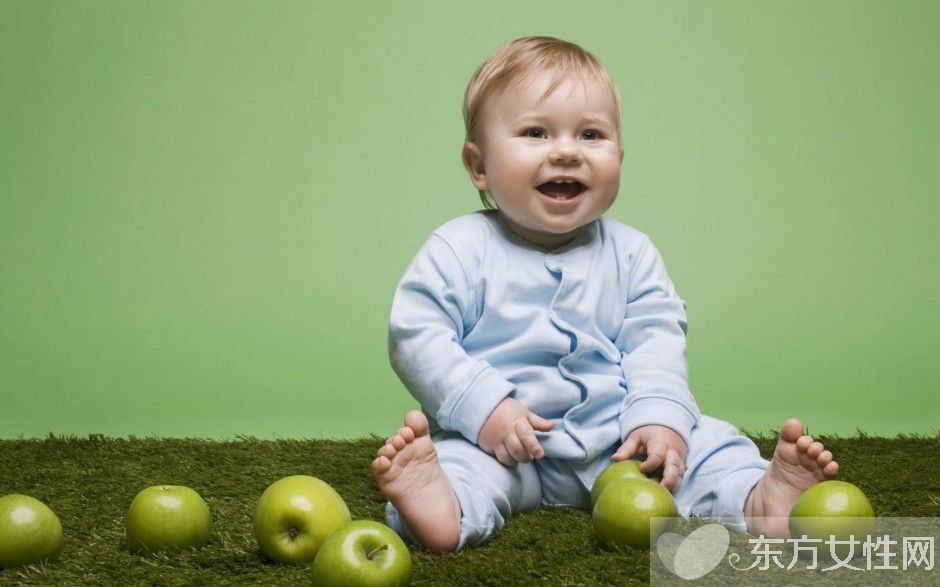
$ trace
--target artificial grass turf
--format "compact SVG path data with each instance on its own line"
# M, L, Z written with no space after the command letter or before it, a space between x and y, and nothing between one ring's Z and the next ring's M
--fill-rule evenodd
M0 494L25 493L43 501L59 515L65 532L65 548L59 559L46 565L0 571L0 585L282 585L310 583L308 568L273 565L260 554L253 536L252 517L256 500L268 484L286 475L309 474L327 481L343 496L354 518L384 521L384 500L369 471L369 464L384 438L374 437L351 441L313 440L259 440L215 441L192 439L110 439L93 435L87 438L51 438L32 440L0 440ZM414 585L639 585L649 583L649 552L626 548L611 550L600 547L593 537L589 512L562 508L546 508L512 517L498 538L484 546L455 554L433 555L413 548ZM855 438L820 438L841 462L840 478L862 487L880 516L940 517L940 436L879 438L863 435ZM213 529L209 544L203 549L172 554L137 555L126 550L123 520L130 502L141 488L162 483L191 486L205 498L213 514ZM764 455L770 457L776 440L774 434L754 437Z

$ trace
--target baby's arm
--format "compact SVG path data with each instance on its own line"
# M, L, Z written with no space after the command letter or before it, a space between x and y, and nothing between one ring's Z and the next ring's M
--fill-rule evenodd
M479 447L485 452L493 456L505 466L512 467L519 463L525 463L544 457L544 451L535 436L535 430L546 432L553 428L554 422L540 417L527 409L523 404L512 398L506 397L493 411L482 427L478 440Z
M424 410L442 429L459 432L470 441L476 443L481 429L499 403L515 390L515 386L504 378L488 363L471 357L461 345L465 331L473 327L476 312L475 275L468 276L461 261L448 242L435 233L426 242L407 269L395 292L389 324L389 357L392 366L408 390L419 402Z
M678 296L658 252L647 239L632 256L629 277L629 293L625 317L616 343L622 352L621 365L627 392L620 411L621 435L625 442L618 454L634 454L642 448L654 459L647 467L651 470L661 464L670 464L669 458L684 457L690 431L701 415L688 387L688 370L686 352L686 322L685 303ZM673 482L674 472L664 471L664 484ZM670 465L665 468L677 469Z

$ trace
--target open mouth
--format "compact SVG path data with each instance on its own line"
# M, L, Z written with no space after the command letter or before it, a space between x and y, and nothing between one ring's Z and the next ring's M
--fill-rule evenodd
M560 181L552 181L546 182L536 187L539 192L546 196L554 199L565 200L575 198L587 189L585 185L575 180L564 180Z

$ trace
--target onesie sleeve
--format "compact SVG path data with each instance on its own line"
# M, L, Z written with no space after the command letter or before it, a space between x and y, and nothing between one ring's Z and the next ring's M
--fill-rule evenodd
M625 317L615 342L621 353L621 365L627 392L621 407L619 416L622 441L637 427L653 424L663 425L674 429L688 445L690 432L701 416L688 387L688 371L686 337L687 321L684 301L678 297L659 253L648 238L630 258L628 293Z
M464 334L473 324L470 318L475 314L474 288L451 245L433 233L407 269L395 292L390 319L388 345L391 365L408 390L442 429L456 431L475 444L481 428L493 409L514 390L514 386L485 361L477 360L467 354L461 345Z

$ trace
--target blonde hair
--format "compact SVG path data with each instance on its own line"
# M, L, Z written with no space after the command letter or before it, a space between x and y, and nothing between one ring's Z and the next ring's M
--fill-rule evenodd
M609 89L614 97L616 109L616 129L619 137L621 130L621 101L619 92L608 72L596 57L576 44L551 37L533 36L516 39L498 48L476 71L471 78L464 95L463 113L466 131L465 142L475 142L478 136L481 110L485 101L497 91L510 88L521 83L529 74L539 71L554 71L554 76L543 97L547 97L565 81L570 80L591 81ZM480 198L486 208L491 209L496 208L485 190L479 190Z

